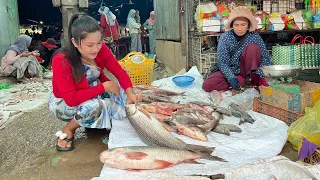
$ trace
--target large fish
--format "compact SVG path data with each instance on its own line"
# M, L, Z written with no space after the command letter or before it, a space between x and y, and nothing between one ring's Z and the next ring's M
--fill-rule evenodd
M242 109L238 104L232 103L229 106L229 107L231 111L233 116L240 118L239 126L240 125L246 122L253 124L252 123L256 121L245 111L243 110Z
M131 147L123 147L111 149L104 151L100 154L100 161L110 167L119 169L130 170L142 170L161 169L165 168L181 163L189 163L202 164L195 161L195 159L222 160L211 156L198 154L187 150L179 150L170 148L162 147L138 146Z
M125 109L129 120L131 124L143 142L148 145L153 146L167 147L177 149L183 150L187 150L209 154L213 153L213 148L203 146L188 144L179 139L169 132L163 127L159 121L154 118L145 110L143 108L137 107L133 104L129 104L131 105L126 105Z
M153 90L154 94L159 95L160 94L170 96L175 96L184 95L185 92L179 93L166 90L160 89L155 89Z
M171 109L173 111L186 108L186 107L185 105L177 104L170 103L158 102L153 102L149 105L159 106L158 107L165 109Z
M139 106L141 107L150 113L155 113L164 115L171 116L172 114L172 110L170 109L163 109L157 106L153 105L152 105L143 104Z

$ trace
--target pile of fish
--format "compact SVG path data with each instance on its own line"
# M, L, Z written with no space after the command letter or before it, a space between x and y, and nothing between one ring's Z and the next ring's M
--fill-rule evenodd
M150 113L169 131L178 133L202 141L208 141L206 134L212 131L230 136L230 132L243 132L238 126L231 124L220 123L224 116L234 116L240 118L239 126L245 122L253 123L254 119L238 105L234 103L230 104L229 108L225 108L202 102L190 102L187 104L178 104L173 102L171 98L174 96L184 96L184 93L178 93L160 89L158 88L160 87L140 85L135 87L135 93L142 96L142 102L139 106L143 108Z
M128 119L140 138L147 146L143 146L121 147L107 150L101 153L100 157L100 161L114 168L130 170L153 169L159 169L166 168L179 163L198 163L194 159L203 159L219 161L225 161L224 159L211 155L215 147L209 147L185 143L171 133L174 132L202 141L208 141L206 134L212 131L228 135L232 132L241 132L240 128L231 124L223 124L219 121L223 119L223 115L229 116L233 115L241 119L240 123L247 122L254 123L250 115L243 111L236 104L232 104L229 109L215 106L200 102L191 102L187 104L180 104L174 103L171 99L172 96L184 96L184 93L177 93L160 89L153 86L135 86L135 93L142 96L142 102L137 106L133 104L125 106Z

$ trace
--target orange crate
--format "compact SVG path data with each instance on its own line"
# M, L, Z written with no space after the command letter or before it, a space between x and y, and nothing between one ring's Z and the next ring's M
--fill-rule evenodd
M277 107L265 102L261 101L257 98L255 98L253 102L253 111L261 113L278 119L283 121L284 122L289 126L290 126L290 124L304 115L303 113L298 113L282 108Z

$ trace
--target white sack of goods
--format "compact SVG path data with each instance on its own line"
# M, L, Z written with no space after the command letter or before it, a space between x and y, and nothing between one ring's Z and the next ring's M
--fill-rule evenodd
M220 32L221 30L221 24L220 20L216 18L211 18L213 19L206 19L202 20L202 31L205 32Z
M204 18L205 19L211 19L211 18L216 16L217 8L214 3L202 3L197 6L196 11L194 17L195 20L197 24L197 28L199 32L202 32L202 27Z
M272 13L271 15L270 13L269 20L271 24L270 30L275 31L279 31L284 29L285 28L285 24L282 18L281 19L281 14L277 13Z

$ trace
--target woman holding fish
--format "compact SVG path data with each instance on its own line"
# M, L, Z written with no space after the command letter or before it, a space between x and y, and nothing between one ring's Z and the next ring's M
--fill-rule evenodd
M230 30L221 35L218 45L218 57L217 66L212 67L206 76L209 76L205 80L202 87L206 92L210 92L213 90L227 90L230 88L237 89L241 89L241 87L248 84L254 86L268 86L260 67L271 65L271 60L263 40L257 32L253 32L257 29L257 22L251 11L247 7L241 6L233 9L225 26L226 30Z
M75 14L71 19L69 24L67 45L56 52L52 60L52 64L53 76L52 80L53 92L50 97L48 105L53 115L62 120L68 122L62 131L57 131L56 136L58 137L56 148L59 151L69 151L74 148L73 139L75 130L80 127L90 128L111 129L111 120L116 120L121 119L126 116L125 109L125 104L138 103L138 99L134 93L130 79L128 75L119 64L111 52L103 42L103 35L100 27L96 20L89 16L80 14ZM104 67L117 78L120 84L109 80L103 72Z

